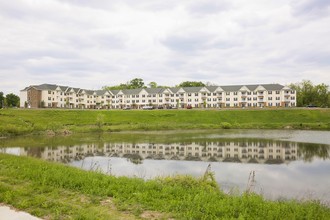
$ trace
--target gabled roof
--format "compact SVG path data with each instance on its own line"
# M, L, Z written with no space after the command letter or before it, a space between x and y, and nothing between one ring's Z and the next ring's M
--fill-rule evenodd
M230 92L239 91L239 89L243 86L241 85L233 85L229 86L219 86L226 92Z
M130 89L120 90L124 93L122 94L128 95L139 94L143 89L144 88L140 88L138 89Z
M207 86L204 88L207 88L211 93L212 91L212 93L216 91L220 86Z
M70 87L67 86L57 86L64 92Z
M84 88L83 92L84 90L86 94L89 95L94 95L94 91L92 90L85 90Z
M284 88L285 87L279 84L263 84L262 86L267 90L280 90Z
M42 85L34 86L34 87L39 90L57 90L55 89L59 86L52 84L40 84Z
M110 90L110 91L113 95L117 95L121 90Z
M108 91L104 90L97 90L95 91L97 96L101 96L105 95Z
M188 93L197 93L204 87L183 87L183 90L187 92Z
M163 88L146 88L145 90L150 94L158 94L162 93L165 89Z
M173 87L168 89L173 93L177 93L180 89L180 87Z
M28 86L28 87L23 88L25 89L23 89L19 91L23 91L21 92L26 91L32 86Z

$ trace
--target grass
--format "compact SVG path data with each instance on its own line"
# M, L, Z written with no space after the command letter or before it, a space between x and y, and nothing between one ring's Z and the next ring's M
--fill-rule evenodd
M254 128L259 129L303 129L330 130L330 109L275 109L255 110L251 109L237 110L155 110L151 111L133 110L129 111L117 110L74 110L52 109L2 109L0 112L0 135L5 136L35 133L58 134L93 132L126 131L141 130L163 130L186 129L210 129L219 128L228 129L237 128L250 129Z
M0 154L0 203L8 204L37 216L48 219L134 219L139 218L152 219L166 219L170 218L179 219L330 219L330 209L316 201L300 202L292 200L283 201L267 201L262 196L254 194L230 195L223 193L215 181L211 173L200 178L195 178L188 176L182 176L162 177L152 180L145 181L141 179L109 176L99 173L82 170L60 164L43 161L32 158Z

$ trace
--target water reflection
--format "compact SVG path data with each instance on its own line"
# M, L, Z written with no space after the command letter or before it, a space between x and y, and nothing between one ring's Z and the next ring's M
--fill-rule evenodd
M2 148L1 151L24 156L31 156L41 158L45 160L55 161L67 163L77 160L81 160L87 157L95 156L118 157L126 158L131 162L135 164L142 164L144 159L161 160L174 160L197 161L222 162L247 163L274 164L287 164L293 161L298 160L311 161L315 158L319 158L326 159L330 157L330 146L321 144L311 144L292 142L268 140L248 140L222 140L198 142L186 142L166 144L158 143L127 143L123 142L117 143L92 143L69 146L43 147L25 147L13 149L14 148Z
M286 141L298 137L291 133L287 138L282 132L278 138L271 131L268 136L272 135L273 139L255 138L264 134L255 133L247 135L243 133L237 134L238 138L233 134L211 133L182 135L170 134L161 135L139 134L123 134L103 136L54 137L50 138L40 137L26 137L19 139L0 140L0 152L41 158L45 160L61 162L88 170L97 170L117 176L135 176L146 179L176 174L187 174L195 176L202 176L206 168L210 163L215 174L216 180L225 191L229 191L234 188L242 191L246 189L248 176L251 171L256 171L256 192L264 194L267 198L276 199L280 197L318 199L326 203L330 203L330 177L329 173L330 167L330 144L328 140L321 142L329 144L320 144L302 143L294 141Z

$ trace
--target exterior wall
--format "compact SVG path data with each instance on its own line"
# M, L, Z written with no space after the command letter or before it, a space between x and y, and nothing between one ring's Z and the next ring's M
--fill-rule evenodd
M28 107L34 108L38 108L41 107L42 96L41 91L36 89L33 87L32 87L28 89L26 95L27 93L27 99Z
M27 95L28 97L27 92L26 90L22 90L21 92L20 90L20 108L21 108L29 107L24 105L28 103L27 100Z

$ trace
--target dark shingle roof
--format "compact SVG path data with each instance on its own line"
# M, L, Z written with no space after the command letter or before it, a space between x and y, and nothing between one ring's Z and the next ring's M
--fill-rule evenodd
M206 86L207 89L211 92L213 92L221 86Z
M125 95L138 94L143 90L143 88L139 88L137 89L129 89L121 90Z
M182 87L173 87L168 89L173 93L177 93L180 89Z
M200 91L203 87L183 87L183 90L188 93L196 93Z
M150 94L158 94L163 92L164 90L164 88L146 88L145 90Z
M34 87L37 88L39 90L57 90L55 89L59 86L52 84L42 84Z

